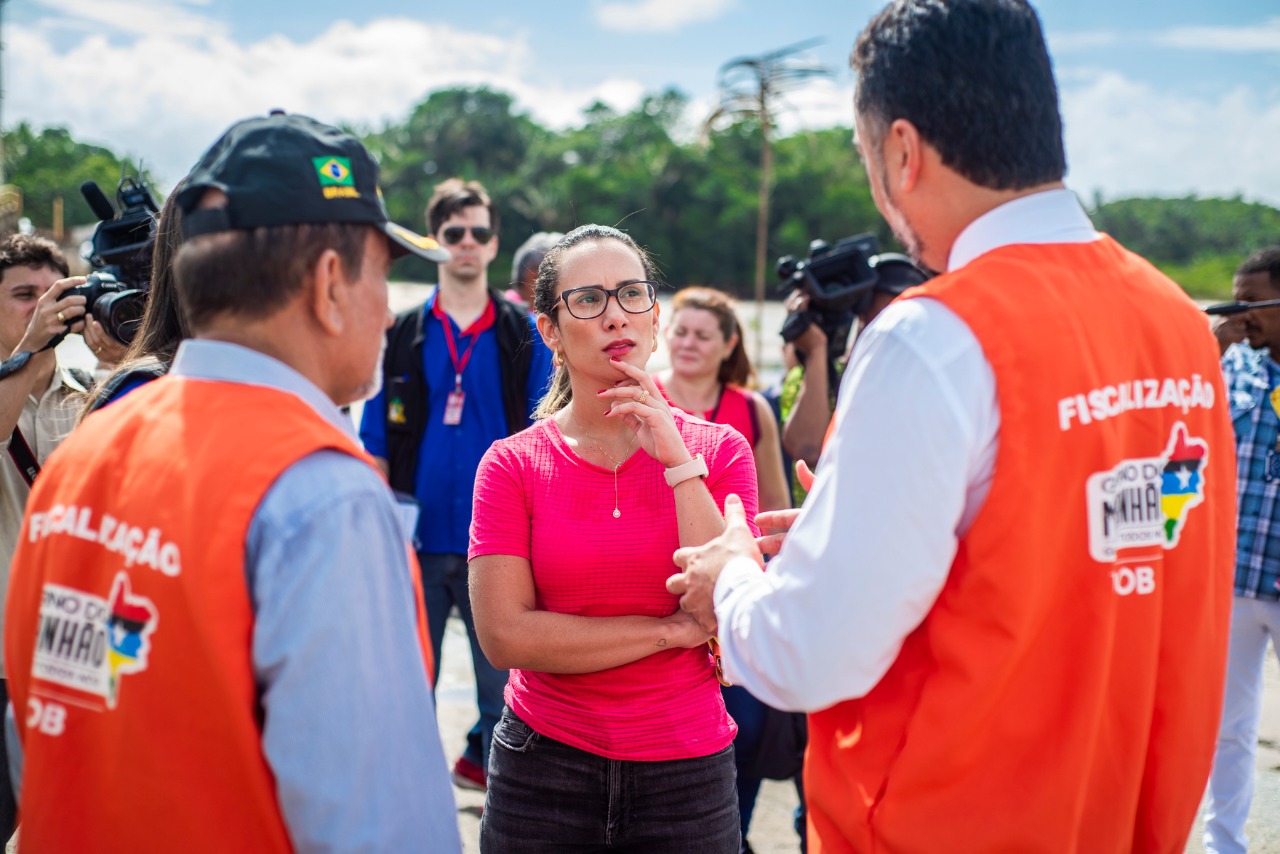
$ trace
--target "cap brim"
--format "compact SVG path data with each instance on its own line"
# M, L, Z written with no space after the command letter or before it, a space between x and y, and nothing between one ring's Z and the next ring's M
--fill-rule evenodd
M448 261L451 254L435 240L429 237L417 234L392 222L387 222L381 227L391 242L391 254L393 259L408 254L413 254L430 261L441 263Z

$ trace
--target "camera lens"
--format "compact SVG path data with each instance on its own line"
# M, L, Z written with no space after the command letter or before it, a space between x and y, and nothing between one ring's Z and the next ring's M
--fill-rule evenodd
M140 327L147 300L147 293L137 288L104 295L93 306L93 315L113 338L125 344L130 344Z

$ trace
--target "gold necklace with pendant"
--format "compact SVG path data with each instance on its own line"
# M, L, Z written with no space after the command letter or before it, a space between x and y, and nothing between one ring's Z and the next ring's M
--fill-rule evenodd
M629 458L638 438L638 433L634 433L630 444L620 461L615 461L611 455L604 451L600 444L594 438L589 435L577 420L575 415L571 412L570 417L578 431L586 438L601 456L608 460L612 468L613 476L613 484L615 496L615 505L612 512L613 519L620 518L621 513L619 508L617 478L618 469Z

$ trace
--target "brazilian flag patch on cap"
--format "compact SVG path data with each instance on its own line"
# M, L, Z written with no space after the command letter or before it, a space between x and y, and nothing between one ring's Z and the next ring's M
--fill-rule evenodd
M355 188L354 179L349 158L330 156L313 158L313 162L318 176L324 197L328 199L341 198L358 198L359 194Z

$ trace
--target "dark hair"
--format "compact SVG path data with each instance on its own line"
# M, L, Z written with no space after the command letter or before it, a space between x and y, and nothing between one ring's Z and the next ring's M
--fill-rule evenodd
M174 269L177 299L188 330L198 332L215 317L225 311L250 320L265 317L284 306L302 286L325 249L334 249L348 274L355 276L363 264L365 242L373 227L359 223L322 223L274 226L201 235L184 244L177 254Z
M549 250L540 265L534 293L534 309L537 313L547 315L555 326L559 327L558 316L554 311L560 303L556 294L563 257L567 251L583 243L602 240L612 240L622 243L636 254L641 263L646 279L657 281L657 270L648 254L628 234L609 226L590 224L578 227L567 234ZM549 388L535 411L535 418L548 418L572 401L572 390L568 375L563 365L558 365Z
M1018 190L1062 179L1066 169L1058 95L1040 23L1035 11L1024 0L895 0L875 17L858 38L849 61L857 76L855 103L873 138L866 141L877 151L890 124L899 118L912 122L924 140L938 151L944 164L974 184L996 190Z
M18 233L10 236L0 244L0 274L12 267L49 267L60 273L63 278L69 276L69 268L65 256L56 243L49 239L32 235Z
M499 213L482 184L477 181L464 182L461 178L450 178L436 185L426 210L426 220L429 234L434 236L446 220L466 207L483 206L490 212L490 228L496 233L499 226Z
M1268 273L1271 286L1280 290L1280 245L1262 249L1253 253L1238 267L1235 273L1236 277L1251 275L1258 273Z
M720 364L716 378L721 384L748 387L754 383L754 372L745 348L741 326L736 315L735 302L729 294L712 288L695 286L682 289L675 294L672 304L672 314L686 308L704 310L715 316L725 341L736 335L737 343L733 350Z

